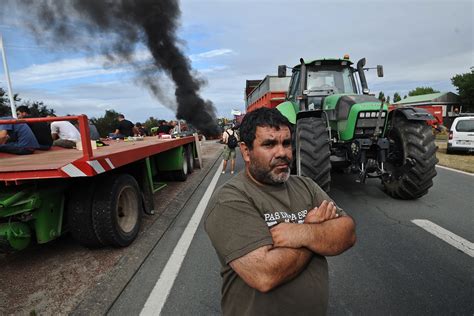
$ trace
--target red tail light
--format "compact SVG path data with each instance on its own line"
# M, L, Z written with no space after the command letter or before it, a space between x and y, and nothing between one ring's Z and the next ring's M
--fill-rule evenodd
M449 133L449 140L452 140L453 138L453 133L451 130Z

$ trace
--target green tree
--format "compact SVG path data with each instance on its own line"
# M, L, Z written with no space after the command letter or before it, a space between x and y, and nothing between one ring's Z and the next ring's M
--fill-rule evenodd
M151 131L151 128L154 127L158 127L159 125L159 120L152 116L148 118L143 124L146 129L148 129L148 131Z
M402 100L401 99L401 98L398 92L395 92L393 98L393 102L395 103Z
M9 109L9 104L8 99L6 96L6 92L1 87L0 90L0 113L7 113Z
M47 105L40 101L32 101L34 102L28 101L24 101L21 105L27 106L29 108L31 116L36 117L45 117L49 115L55 114L55 110L53 109L49 109Z
M387 104L390 104L390 96L387 96L386 101Z
M413 90L409 91L408 96L415 96L427 94L436 93L441 92L433 89L434 88L428 87L418 87Z
M101 137L105 137L110 133L114 132L115 131L118 120L117 120L119 113L114 110L106 110L104 116L102 117L96 118L94 117L89 120L96 126Z
M459 95L459 99L463 108L463 112L474 112L474 67L471 67L471 73L458 74L452 77L451 80L452 84L456 87Z
M385 97L384 93L381 91L380 90L378 97L379 100L382 101L382 99L386 98Z

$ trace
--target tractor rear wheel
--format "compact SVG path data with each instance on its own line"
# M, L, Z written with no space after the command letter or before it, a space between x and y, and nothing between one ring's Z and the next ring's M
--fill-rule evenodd
M105 245L109 245L117 247L124 247L130 245L136 237L139 231L142 217L142 205L139 187L134 177L128 174L115 174L104 179L98 186L94 196L92 211L92 218L95 231L99 240Z
M303 118L297 121L296 134L296 145L295 156L296 170L298 175L306 176L314 180L324 191L329 192L330 188L331 175L330 173L331 169L330 156L329 139L325 121L321 118L310 117L308 118Z
M387 135L390 141L390 153L387 161L386 168L391 174L390 176L382 179L383 184L387 193L394 198L403 199L416 199L426 194L428 190L433 184L433 179L437 173L435 167L438 161L436 157L437 146L435 144L431 128L423 121L411 121L400 115L391 118L394 120L390 125L392 126Z

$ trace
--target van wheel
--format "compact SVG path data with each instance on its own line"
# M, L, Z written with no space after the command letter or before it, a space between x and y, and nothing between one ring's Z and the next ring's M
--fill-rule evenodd
M136 237L140 228L142 213L142 207L139 188L135 178L127 174L117 174L108 177L99 184L94 196L92 211L92 218L95 231L99 240L105 245L110 245L116 247L124 247L130 245Z

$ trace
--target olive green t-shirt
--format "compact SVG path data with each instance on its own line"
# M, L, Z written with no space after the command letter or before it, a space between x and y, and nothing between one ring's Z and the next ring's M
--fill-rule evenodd
M290 176L289 180L280 185L258 185L247 176L245 172L241 172L215 191L206 209L205 228L216 251L222 266L221 275L223 279L221 307L224 315L283 315L287 314L300 315L320 315L326 313L328 301L328 269L325 257L314 254L308 265L297 277L267 293L262 293L248 286L234 271L229 265L230 262L260 247L273 244L269 228L283 221L298 223L303 223L308 211L317 206L324 200L332 201L326 193L315 183L309 178L297 176Z

